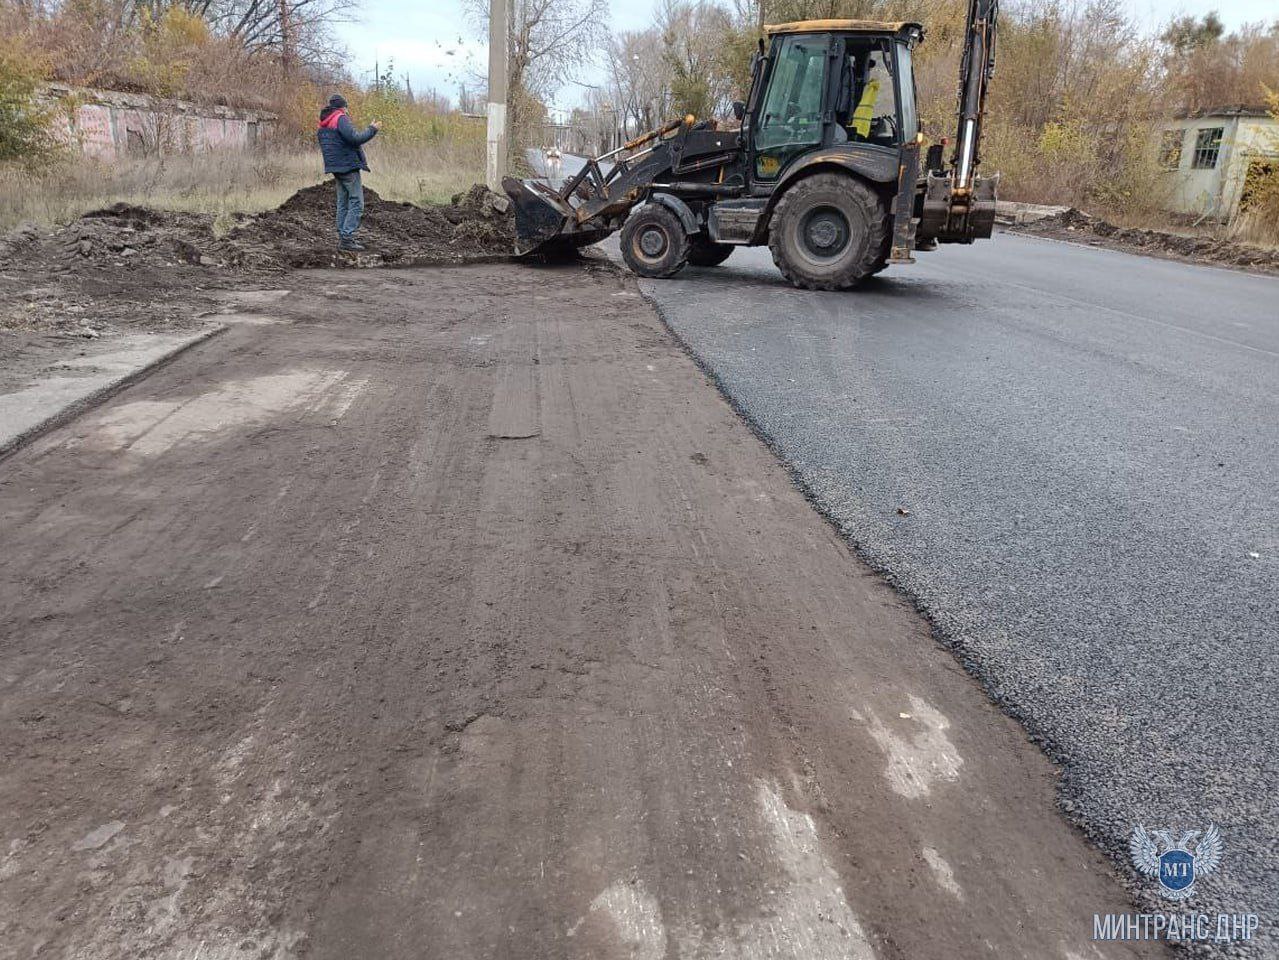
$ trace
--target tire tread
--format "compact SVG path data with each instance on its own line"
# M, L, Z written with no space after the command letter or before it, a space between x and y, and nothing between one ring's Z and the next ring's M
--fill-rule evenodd
M797 287L813 290L838 290L850 288L882 268L880 258L889 238L888 210L871 188L860 179L844 173L825 172L811 175L790 186L778 202L771 219L768 244L775 263L785 278ZM792 214L806 199L814 194L832 191L840 193L861 210L869 231L864 256L823 278L807 275L790 262L785 250L784 231Z
M681 270L688 262L690 242L681 222L674 212L661 204L649 203L640 208L627 221L621 233L620 241L622 256L629 269L638 276L656 279L668 278ZM666 231L671 245L667 255L661 263L655 266L636 260L631 253L635 234L646 221L658 221Z

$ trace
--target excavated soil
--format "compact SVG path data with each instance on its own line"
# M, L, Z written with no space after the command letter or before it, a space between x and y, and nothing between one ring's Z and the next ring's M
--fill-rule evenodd
M360 238L370 249L356 258L336 250L333 243L334 198L332 184L326 183L299 191L276 210L250 220L230 231L217 251L230 266L267 267L336 267L356 265L424 265L489 261L510 256L514 239L514 222L508 211L509 201L478 184L454 198L450 204L425 207L382 199L375 191L365 189L366 208Z
M1189 236L1154 230L1123 227L1071 207L1063 213L1034 222L1003 228L1025 233L1190 262L1210 263L1271 273L1279 272L1279 250L1272 249L1205 236Z
M151 330L188 328L219 308L218 290L259 285L283 271L299 267L346 267L430 265L490 261L510 256L514 233L507 200L477 184L445 205L420 206L386 200L366 188L366 209L361 238L370 249L356 256L335 249L333 184L328 181L300 191L277 209L240 220L227 234L218 235L211 215L161 211L123 203L90 213L63 227L45 231L28 223L0 239L0 330L94 339L116 328Z

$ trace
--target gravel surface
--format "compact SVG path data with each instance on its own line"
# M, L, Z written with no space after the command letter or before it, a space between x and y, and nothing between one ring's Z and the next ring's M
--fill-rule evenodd
M1279 765L1275 746L1279 728L1279 483L1279 280L1001 234L994 242L941 250L849 294L803 293L784 285L764 250L738 250L725 266L641 284L676 332L860 552L918 602L942 638L1064 768L1059 797L1062 807L1131 874L1125 843L1134 823L1185 830L1218 823L1225 839L1225 861L1186 906L1158 899L1147 881L1134 882L1134 893L1151 909L1260 913L1264 939L1213 953L1274 958L1279 900Z

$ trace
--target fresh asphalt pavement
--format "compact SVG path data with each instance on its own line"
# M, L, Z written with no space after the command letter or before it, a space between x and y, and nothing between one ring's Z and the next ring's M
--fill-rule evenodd
M640 284L671 327L859 552L920 604L941 638L1063 768L1059 800L1064 810L1123 865L1133 824L1180 831L1220 826L1225 860L1188 902L1159 901L1147 880L1134 885L1144 905L1170 912L1260 913L1263 937L1238 952L1273 957L1279 908L1279 340L1279 279L1003 233L975 246L941 248L847 293L805 292L785 285L764 249L740 249L722 266Z

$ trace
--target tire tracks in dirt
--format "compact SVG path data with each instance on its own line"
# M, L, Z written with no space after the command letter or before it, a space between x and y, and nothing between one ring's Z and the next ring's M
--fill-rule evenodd
M1053 810L1054 770L931 638L927 625L848 550L665 330L628 279L597 271L488 265L446 270L300 274L276 324L236 328L0 464L4 527L0 757L0 939L15 956L514 957L1066 958L1153 955L1134 946L1090 944L1092 913L1122 910L1127 900L1105 863ZM335 315L326 292L366 293L364 311Z

